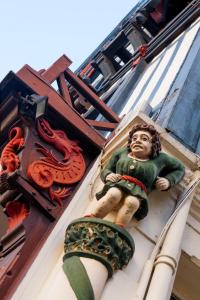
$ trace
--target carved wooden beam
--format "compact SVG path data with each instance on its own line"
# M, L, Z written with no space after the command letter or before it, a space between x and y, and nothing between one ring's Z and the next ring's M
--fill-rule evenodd
M17 76L33 89L33 91L39 95L43 95L48 96L48 106L51 110L59 115L65 121L71 124L72 126L77 128L81 134L83 136L93 144L99 148L102 148L105 143L105 139L92 128L88 124L74 109L64 102L62 97L52 88L48 82L29 66L25 65L22 69L18 71Z
M75 74L69 69L68 68L65 72L65 76L67 81L74 86L75 89L79 92L104 116L111 122L116 122L116 123L120 122L120 118L117 115L117 114L112 111L91 89Z
M41 74L49 83L51 83L57 79L61 73L62 73L70 66L72 62L66 55L62 55L59 59L52 64L48 69Z
M87 119L88 124L99 130L113 131L116 127L119 124L117 123L113 123L100 121L92 120Z
M68 104L72 107L72 103L70 94L66 83L64 73L61 73L58 78L57 81L60 92L62 96Z

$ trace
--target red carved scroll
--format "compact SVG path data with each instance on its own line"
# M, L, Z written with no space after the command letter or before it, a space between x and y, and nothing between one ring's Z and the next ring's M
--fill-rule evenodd
M13 172L17 169L18 169L20 165L20 161L18 156L17 154L22 148L24 144L24 135L22 129L19 127L15 127L11 129L9 133L9 140L10 140L7 145L3 149L0 161L1 166L2 170L1 169L0 174L5 173L9 173Z
M8 228L7 232L11 231L12 230L17 226L22 223L23 220L27 217L29 213L29 209L27 204L19 201L9 201L6 206L5 211L8 216Z
M55 201L59 203L60 206L62 202L65 198L66 200L66 197L70 195L70 188L65 188L67 187L61 188L59 187L58 189L54 190L53 190L51 186L49 189L49 193L51 200Z

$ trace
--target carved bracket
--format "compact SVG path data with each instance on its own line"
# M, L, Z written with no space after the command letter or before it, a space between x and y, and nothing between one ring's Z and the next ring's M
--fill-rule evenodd
M10 140L6 146L4 148L1 155L0 162L2 170L1 169L0 174L5 173L11 173L18 169L20 165L20 161L18 156L17 153L21 150L24 145L24 135L23 130L19 127L15 127L11 129L9 133L9 140Z
M65 242L65 255L63 259L64 260L72 256L79 256L92 258L97 260L104 264L107 269L110 278L112 276L113 272L126 266L132 257L135 249L133 240L129 233L115 224L111 223L111 222L96 218L81 218L72 222L68 227L66 231Z
M24 219L26 219L29 214L29 209L27 203L18 201L11 201L6 204L5 213L7 214L8 218L8 228L7 232L9 232L15 228L20 224L21 224Z
M78 142L70 140L67 136L64 131L60 130L54 130L47 121L43 119L39 119L37 124L37 128L39 136L41 137L43 141L51 145L56 150L63 155L63 159L58 159L50 150L39 143L36 142L37 150L41 152L44 156L42 159L33 161L28 167L27 173L29 178L37 184L40 188L44 189L48 189L51 200L58 202L61 206L62 201L70 194L70 189L69 185L71 185L80 181L84 174L86 168L84 159L82 153L82 149L78 146ZM53 189L53 184L68 185L66 186Z

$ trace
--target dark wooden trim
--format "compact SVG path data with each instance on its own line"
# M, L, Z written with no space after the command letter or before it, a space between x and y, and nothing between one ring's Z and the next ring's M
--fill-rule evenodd
M104 122L100 121L86 119L89 125L92 126L97 129L100 130L113 131L116 127L119 124L117 123Z
M90 88L75 74L69 69L68 68L65 72L65 76L67 81L81 94L107 119L111 122L116 122L116 123L120 122L120 119L117 115L117 114L112 111Z
M179 35L190 25L199 17L200 13L200 3L197 4L197 0L194 0L179 14L162 30L148 43L148 48L146 57L146 61L149 62L157 55L175 39ZM111 86L116 82L125 74L131 69L133 61L134 61L141 55L137 49L134 54L132 59L125 65L114 75L105 83L103 90L99 92L101 94L107 90Z
M59 90L66 103L68 103L72 108L72 103L68 88L66 83L64 73L61 73L57 79L57 83L58 83Z
M3 275L1 279L0 299L5 300L11 299L13 294L16 290L18 286L27 272L45 241L49 235L54 226L54 222L50 222L46 217L38 212L38 208L33 204L30 208L30 212L28 218L26 218L20 226L20 230L13 237L14 231L11 235L12 238L7 237L7 241L5 241L3 245L2 254L4 254L4 247L5 249L5 258L7 261L9 259L6 253L7 249L11 248L16 247L11 258L9 265L7 265L6 271ZM22 234L24 229L24 235ZM4 259L3 255L1 259Z
M197 19L200 15L200 4L199 2L199 6L194 7L193 5L189 6L186 8L163 29L155 38L151 40L149 48L146 59L148 61L150 61L166 47L179 35L185 30L189 27L189 25Z
M37 203L43 211L46 216L52 221L53 221L57 218L58 214L58 210L60 210L60 208L52 206L54 205L52 204L48 204L48 200L44 197L30 184L22 177L20 176L19 175L15 182L18 191L22 193L23 193L24 196L32 202L37 202Z

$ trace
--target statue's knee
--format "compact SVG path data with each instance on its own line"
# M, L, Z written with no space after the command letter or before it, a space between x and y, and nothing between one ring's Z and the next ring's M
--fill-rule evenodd
M132 196L128 197L125 199L125 203L124 203L127 208L131 210L137 210L139 208L140 204L139 200L135 197L130 197Z
M120 201L122 197L122 193L119 189L115 188L112 188L108 190L107 195L110 201L116 202Z

